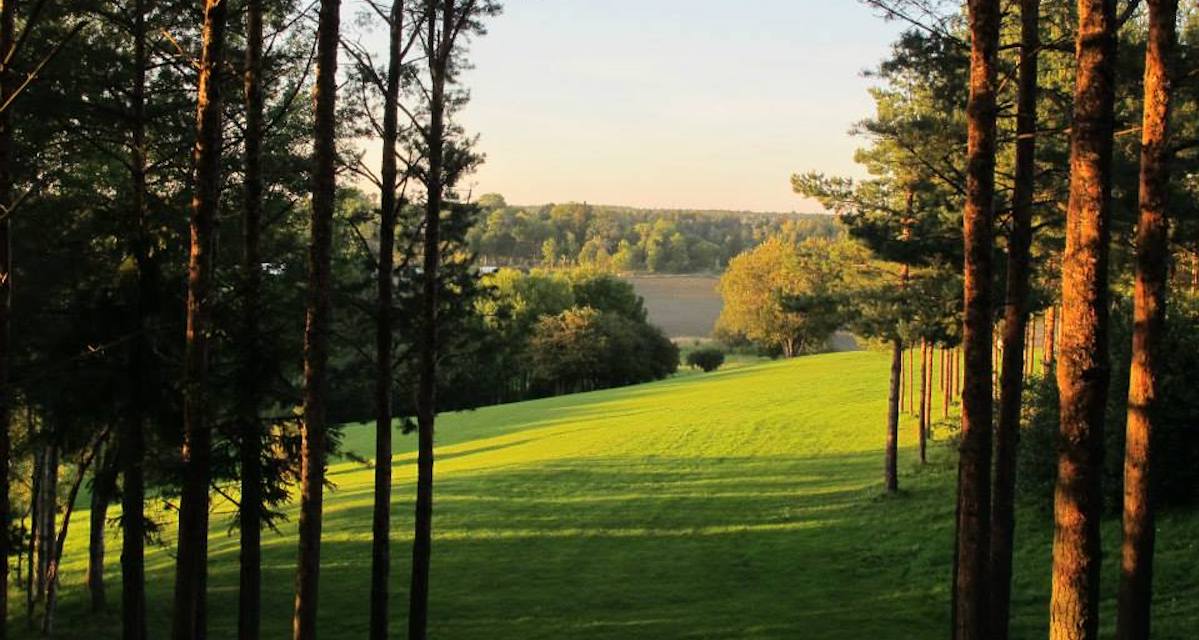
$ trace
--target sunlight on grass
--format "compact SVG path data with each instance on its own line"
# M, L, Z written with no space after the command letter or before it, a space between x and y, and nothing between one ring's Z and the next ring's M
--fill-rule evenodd
M946 627L953 507L952 464L938 447L933 465L919 470L910 446L901 451L901 496L881 495L887 359L875 353L855 352L753 364L634 387L534 401L442 416L438 428L431 637L441 638L924 638L941 636ZM323 638L358 638L366 635L373 470L359 463L338 459L329 470L336 489L326 495L320 627ZM1043 517L1025 514L1018 535L1015 632L1018 638L1044 635L1049 533ZM1176 639L1196 616L1197 578L1170 569L1169 558L1185 556L1198 528L1194 517L1163 519L1161 561L1173 600L1160 607L1156 637ZM284 637L289 632L295 551L295 510L279 534L264 535L264 637ZM237 539L229 533L231 504L216 503L211 538L211 637L232 637L236 615ZM414 469L414 437L400 435L396 441L392 592L397 628L405 618ZM86 560L87 516L76 513L65 559L61 623L65 638L85 619L86 596L81 583ZM164 522L163 545L151 551L147 563L154 638L166 633L173 566L173 523ZM361 457L373 452L373 426L357 425L346 427L344 446ZM119 541L112 527L109 556L110 598L119 596ZM115 613L108 613L79 637L110 637L118 627ZM914 421L905 418L900 441L913 441Z

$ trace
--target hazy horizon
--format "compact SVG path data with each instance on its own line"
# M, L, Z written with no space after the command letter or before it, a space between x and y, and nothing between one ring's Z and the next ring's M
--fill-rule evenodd
M582 202L639 208L818 213L821 205L791 193L790 174L813 169L838 175L861 176L852 154L864 142L848 134L851 125L871 114L870 81L860 73L877 64L902 26L886 22L857 1L755 0L752 14L732 0L659 0L649 3L627 0L528 0L506 2L503 14L488 22L488 33L470 43L472 68L460 77L472 99L459 118L488 160L461 185L474 194L499 193L510 203ZM383 45L384 34L376 31L365 38L371 45ZM369 158L377 158L378 150L373 143L365 148ZM732 20L743 20L735 30L728 27Z

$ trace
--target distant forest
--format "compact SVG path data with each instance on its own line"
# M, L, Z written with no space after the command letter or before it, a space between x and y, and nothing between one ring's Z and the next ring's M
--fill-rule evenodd
M737 255L776 235L798 243L812 237L832 239L843 235L843 225L833 216L822 214L774 213L674 209L662 210L580 203L509 206L500 194L485 194L478 199L483 214L467 236L468 245L477 255L481 266L556 267L584 266L624 272L677 273L720 272Z

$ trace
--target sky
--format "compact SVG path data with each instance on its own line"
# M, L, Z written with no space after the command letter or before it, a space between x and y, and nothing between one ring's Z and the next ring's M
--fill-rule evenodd
M861 176L851 156L864 141L847 133L852 125L873 112L864 71L883 58L901 26L884 21L856 0L506 0L503 13L488 22L488 33L470 42L471 69L461 77L472 98L458 120L479 138L479 148L486 156L485 164L461 186L476 195L498 191L511 203L584 202L648 207L817 212L820 206L790 192L790 174L813 169L835 175Z

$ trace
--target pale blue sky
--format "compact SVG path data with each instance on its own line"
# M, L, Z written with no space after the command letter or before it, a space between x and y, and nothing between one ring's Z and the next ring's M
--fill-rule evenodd
M852 124L872 112L861 70L876 65L901 27L885 22L855 0L507 0L503 14L489 22L488 34L471 42L472 69L462 77L473 98L460 120L478 135L488 162L468 183L475 193L500 192L512 203L580 201L641 206L800 211L820 210L790 193L789 176L796 171L814 169L839 174L860 175L851 155L860 142L846 133Z

